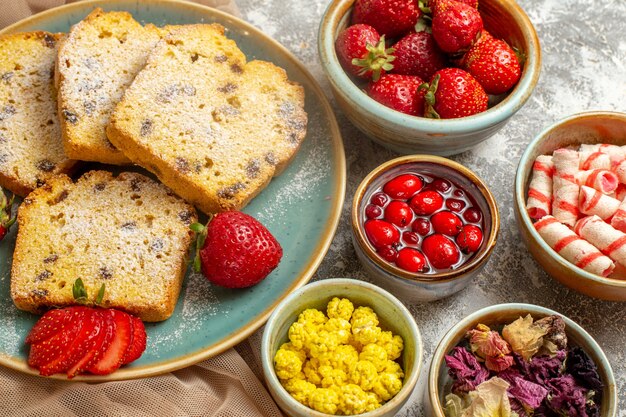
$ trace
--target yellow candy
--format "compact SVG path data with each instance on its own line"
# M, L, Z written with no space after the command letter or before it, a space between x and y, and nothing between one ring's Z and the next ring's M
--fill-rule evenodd
M315 410L324 413L335 415L337 411L339 403L339 397L338 393L334 390L327 388L316 388L316 390L311 393L309 400L309 406Z
M335 297L328 304L326 310L328 317L321 311L307 308L289 328L289 342L281 345L274 358L276 373L287 391L299 402L323 413L345 415L355 415L374 410L393 397L402 387L404 374L400 365L394 360L400 357L404 346L402 337L380 329L377 314L369 307L355 307L349 299Z
M340 318L344 320L349 321L354 311L354 307L351 301L345 298L341 299L335 297L328 303L327 308L327 314L329 318Z
M301 372L303 363L297 353L289 350L279 349L276 354L274 360L276 373L279 378L285 380L290 379L294 377L300 372Z

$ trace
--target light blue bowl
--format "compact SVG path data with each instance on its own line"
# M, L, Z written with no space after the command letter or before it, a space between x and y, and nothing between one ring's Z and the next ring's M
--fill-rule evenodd
M617 410L617 392L615 379L609 362L599 345L582 327L567 317L553 310L532 304L511 303L486 307L471 314L452 327L445 335L435 350L430 367L427 387L424 397L424 404L426 408L426 416L445 417L443 406L445 394L444 389L451 381L448 375L444 357L458 344L464 339L466 333L480 323L485 324L493 328L510 323L520 317L529 314L536 320L551 315L560 315L565 322L569 346L579 346L585 351L598 367L599 374L604 386L600 417L615 417Z
M504 39L526 56L522 76L516 87L505 97L496 97L495 101L502 100L486 111L473 116L456 119L438 120L412 116L390 109L372 99L345 73L338 60L334 45L337 34L349 24L350 13L354 0L334 0L329 5L321 21L318 37L319 54L323 68L330 82L332 91L340 107L353 124L374 141L400 154L425 153L446 156L462 152L469 149L493 135L521 108L531 95L540 75L541 55L538 37L530 20L517 3L509 0L481 0L479 7L485 28L496 37Z
M309 308L325 311L327 303L334 297L348 298L357 306L369 306L377 313L382 327L400 335L404 341L404 350L401 358L405 375L402 389L392 399L376 410L358 415L364 417L394 417L406 402L415 388L420 372L423 354L423 347L420 333L413 317L400 301L384 290L374 285L354 279L334 278L315 282L298 289L280 303L270 317L264 330L261 348L261 356L263 371L268 388L275 401L286 414L292 417L327 417L328 414L318 412L299 403L283 388L274 370L274 355L282 343L288 342L288 329L302 311Z

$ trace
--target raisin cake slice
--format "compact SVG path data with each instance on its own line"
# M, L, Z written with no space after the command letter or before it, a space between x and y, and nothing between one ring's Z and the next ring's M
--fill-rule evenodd
M25 196L51 176L70 172L76 163L64 154L57 112L57 93L54 87L54 68L60 35L39 31L4 35L0 36L0 186L7 189L20 196Z
M233 41L224 37L224 28L218 24L206 25L201 24L180 27L161 40L151 54L145 67L137 76L116 108L107 131L110 140L134 162L154 173L165 184L206 213L238 209L244 206L267 185L273 176L278 175L293 157L305 137L307 118L304 108L304 91L301 86L288 80L285 70L270 63L261 61L246 62L246 58Z
M145 321L159 321L167 319L173 312L187 267L188 252L193 237L188 225L197 219L195 210L165 186L140 174L125 172L115 177L107 171L90 171L73 183L69 177L63 175L52 179L26 197L18 212L18 232L11 275L11 295L16 306L23 310L39 313L53 306L60 307L75 304L72 288L77 278L81 278L87 291L89 304L95 301L102 284L106 284L102 306L122 309L138 316Z
M57 75L57 85L59 89L59 108L64 144L67 155L74 159L115 164L127 164L131 162L107 140L105 129L114 108L136 75L144 66L149 53L166 30L151 25L143 26L128 13L119 11L105 12L98 7L83 20L71 28L70 32L59 48Z

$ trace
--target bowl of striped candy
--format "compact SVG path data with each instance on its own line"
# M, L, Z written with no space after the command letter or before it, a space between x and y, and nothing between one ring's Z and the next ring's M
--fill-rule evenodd
M626 301L626 114L614 112L585 112L568 117L546 128L533 139L520 159L515 180L514 210L522 239L535 259L550 276L570 288L592 297L616 301Z

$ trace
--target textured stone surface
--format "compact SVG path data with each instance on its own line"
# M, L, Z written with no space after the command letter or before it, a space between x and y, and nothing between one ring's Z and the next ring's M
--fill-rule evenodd
M520 4L536 27L542 47L543 63L541 77L533 96L500 132L473 150L451 158L476 171L490 186L499 204L502 222L498 244L484 272L469 288L454 296L439 302L409 306L422 332L425 347L424 366L426 370L437 343L453 323L470 313L488 305L510 302L523 302L536 304L556 310L580 323L601 345L613 367L620 396L619 417L626 417L626 303L614 303L595 300L569 290L548 277L531 257L520 239L512 208L514 174L520 157L529 141L546 126L573 113L592 110L626 111L626 39L624 35L625 0L597 0L592 6L581 0L519 0ZM329 85L322 72L317 53L317 29L328 0L293 1L275 0L238 0L243 18L279 41L304 62L331 98ZM352 126L331 99L341 128L346 151L348 174L346 199L339 228L330 249L315 278L348 277L368 280L358 262L350 240L349 209L354 191L362 179L376 166L399 155L374 144ZM403 412L402 416L423 416L421 392L427 376L424 371L417 388Z

